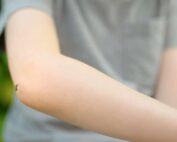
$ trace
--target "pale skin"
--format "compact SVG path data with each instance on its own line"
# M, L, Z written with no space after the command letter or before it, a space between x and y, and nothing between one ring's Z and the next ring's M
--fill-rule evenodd
M61 54L60 50L60 46L52 18L43 12L31 8L27 8L18 11L9 18L6 29L7 56L8 54L9 67L14 84L17 85L17 97L25 104L35 109L51 115L57 118L85 129L93 131L113 137L125 139L136 142L177 142L177 110L143 94L127 87L116 80L86 64ZM160 95L165 84L165 80L169 77L167 71L162 71L161 78L156 97L160 100L171 103L168 99L170 89L174 90L174 99L177 90L172 88L166 88L162 97Z

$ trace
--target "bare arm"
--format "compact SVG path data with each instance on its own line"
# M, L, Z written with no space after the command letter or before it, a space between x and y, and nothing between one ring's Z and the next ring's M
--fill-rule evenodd
M160 71L159 78L157 85L156 93L154 97L159 100L169 105L175 107L173 108L177 108L177 48L167 48L164 53L162 60Z
M45 14L39 11L31 9L26 9L18 12L11 17L8 22L6 34L9 65L14 84L18 84L17 96L22 102L31 107L38 110L49 114L65 121L86 129L94 131L117 138L121 138L139 142L176 142L177 138L176 134L177 130L177 112L176 110L153 99L131 89L121 84L117 81L89 66L79 61L63 55L58 51L59 46L52 19Z

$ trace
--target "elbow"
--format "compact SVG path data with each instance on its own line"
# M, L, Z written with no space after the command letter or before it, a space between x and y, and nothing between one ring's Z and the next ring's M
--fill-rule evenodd
M37 109L41 109L42 98L45 94L43 93L45 92L47 88L46 85L47 81L46 80L45 81L46 77L44 79L44 74L40 73L43 70L40 68L35 68L35 71L34 69L28 70L28 73L24 75L19 75L15 82L16 88L16 96L20 102L21 102L26 105L32 108Z
M39 103L37 103L37 99L38 101L40 97L39 91L40 89L39 87L41 86L36 84L38 80L39 79L34 78L36 77L30 77L32 78L25 77L27 78L23 78L23 80L22 80L16 84L16 95L17 99L25 105L35 109L38 109L39 107Z
M47 58L47 60L41 60L41 62L37 62L30 64L26 63L26 65L22 70L24 71L17 74L13 73L13 74L17 75L12 77L14 77L14 82L15 86L17 83L17 89L16 94L18 99L24 104L34 109L44 112L49 109L50 106L54 106L53 105L56 99L57 100L57 104L61 104L60 108L63 103L62 103L65 98L63 94L67 94L66 93L68 86L68 79L66 79L64 71L59 70L56 71L56 66L60 66L60 64L55 64L54 65L53 60Z

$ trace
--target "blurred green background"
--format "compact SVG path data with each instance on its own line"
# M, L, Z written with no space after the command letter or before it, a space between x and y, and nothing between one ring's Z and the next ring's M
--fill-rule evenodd
M13 88L9 73L7 65L7 60L4 48L5 44L4 46L4 34L0 36L0 142L3 142L2 133L3 128L4 124L5 117L10 104L12 99L12 88ZM0 1L0 11L1 9L1 0Z
M4 34L0 36L0 142L3 142L2 134L3 130L2 132L3 129L5 117L10 104L11 104L13 88L12 81L11 82L9 71L8 72L7 59L6 54L4 48L5 47L4 42Z

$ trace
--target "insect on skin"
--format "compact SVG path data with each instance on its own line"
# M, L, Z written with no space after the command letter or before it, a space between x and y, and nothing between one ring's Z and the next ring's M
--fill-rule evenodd
M16 84L15 87L15 91L19 90L18 89L19 84Z

